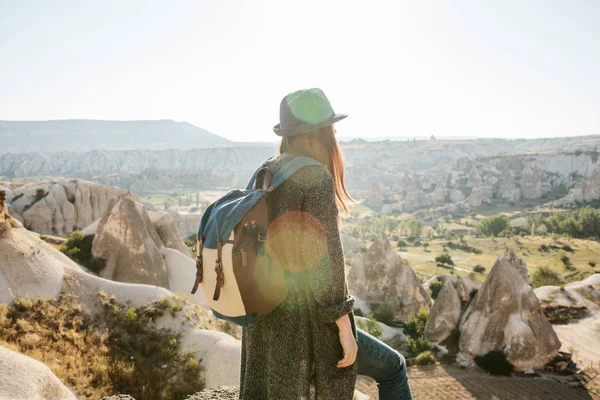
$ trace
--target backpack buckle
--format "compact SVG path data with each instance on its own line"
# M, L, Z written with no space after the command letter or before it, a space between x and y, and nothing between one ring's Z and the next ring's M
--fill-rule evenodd
M216 283L215 291L213 298L214 301L218 301L220 297L221 287L225 286L224 285L224 273L222 261L222 243L221 239L217 239L217 258L215 261Z
M197 251L196 268L196 275L194 284L192 289L191 294L195 294L197 290L199 285L203 280L203 257L202 259L203 242L202 237L196 239L194 246L195 247L194 251Z

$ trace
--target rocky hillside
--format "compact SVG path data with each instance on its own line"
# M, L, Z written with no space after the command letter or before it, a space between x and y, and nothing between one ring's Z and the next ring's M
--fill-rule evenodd
M463 209L493 202L532 202L539 203L557 201L556 206L570 206L582 201L589 202L600 198L600 178L598 174L598 152L594 149L600 142L600 135L574 138L519 140L483 140L445 141L441 140L368 142L354 141L342 144L346 162L348 188L359 198L366 198L366 205L383 212L408 211L451 205ZM105 185L120 186L140 195L176 189L228 189L243 186L258 164L275 153L275 145L264 146L205 149L152 151L148 150L99 150L84 152L0 153L0 175L7 179L18 179L42 176L74 177L92 180Z
M398 212L412 212L416 210L451 205L466 209L492 203L515 204L532 204L547 203L551 206L572 207L579 203L590 202L600 199L600 153L596 151L579 151L571 153L558 153L529 155L497 156L481 158L464 158L457 161L450 166L433 171L401 174L396 182L389 184L377 183L366 202L368 205L385 213Z
M231 141L188 123L170 120L114 121L90 120L56 120L54 121L0 121L0 140L3 144L2 151L22 153L26 152L53 151L65 150L84 151L103 149L179 149L225 147L232 145Z
M88 273L62 253L43 241L35 234L23 228L19 222L0 210L0 257L2 264L0 271L0 306L3 310L0 319L0 332L8 336L12 330L11 316L6 307L18 301L17 312L31 312L38 306L43 307L66 295L77 303L70 308L77 316L77 321L68 326L58 322L60 329L53 325L49 327L60 342L75 343L77 348L82 348L84 339L90 332L75 332L77 328L93 320L109 321L105 313L106 308L114 318L127 318L130 324L145 317L152 332L170 331L177 335L176 342L183 352L190 352L197 360L201 360L202 379L207 387L237 384L239 376L240 342L225 333L200 328L211 325L207 312L184 300L173 305L173 292L157 286L116 282ZM40 365L27 372L30 379L22 386L9 383L5 371L23 371L24 361L18 357L5 358L3 349L0 358L0 399L29 398L47 399L69 397L58 397L63 389L58 384L53 384L55 397L42 391L51 388L46 382L56 381L49 372ZM14 322L19 329L14 332L15 338L9 342L23 352L31 350L29 354L58 370L69 372L76 362L65 367L56 362L57 354L47 358L48 353L35 351L36 343L41 344L44 337L31 338L26 344L23 338L33 327L22 322ZM175 250L167 250L178 253L180 262L166 262L167 268L178 273L195 274L195 266L193 261ZM81 372L88 377L104 372L84 367ZM83 378L72 376L71 382L76 384ZM173 289L172 275L169 270L169 285ZM161 309L161 304L167 304L169 308ZM127 236L122 236L123 242L127 244ZM52 319L46 312L42 317ZM43 328L36 323L34 329ZM38 390L36 397L30 396ZM29 364L36 364L30 359Z

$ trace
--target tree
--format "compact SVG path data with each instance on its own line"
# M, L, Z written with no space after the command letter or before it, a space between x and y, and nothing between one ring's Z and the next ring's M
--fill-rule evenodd
M424 229L425 225L423 221L415 219L413 219L408 221L408 227L411 236L419 238L421 235Z
M429 288L431 292L431 298L435 300L436 300L443 286L443 282L439 281L433 281L429 286Z
M477 265L473 267L473 271L477 273L484 273L486 270L487 269L483 266L479 264L477 264Z
M500 235L503 232L510 232L512 229L510 225L510 221L508 217L504 215L497 215L482 219L478 224L477 228L479 232L486 236L491 236L495 237Z
M539 227L543 225L543 221L544 219L542 214L540 213L535 213L533 214L528 214L526 219L530 229L531 233L531 235L535 235L536 232L538 228Z
M437 256L435 259L436 262L450 265L454 265L454 263L450 255L448 254L444 254Z
M422 245L425 250L426 251L428 250L426 249L430 246L428 242L424 242Z

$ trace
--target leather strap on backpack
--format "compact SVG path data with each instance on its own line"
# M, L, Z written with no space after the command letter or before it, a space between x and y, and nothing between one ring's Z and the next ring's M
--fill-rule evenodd
M195 245L195 249L197 252L196 268L197 268L195 281L191 294L195 294L197 290L199 285L203 280L203 261L202 257L203 247L203 238L201 235L196 241Z
M213 299L214 301L218 301L220 297L221 289L224 284L224 273L222 261L222 242L220 238L217 241L217 258L215 263L216 281L216 285L214 294Z

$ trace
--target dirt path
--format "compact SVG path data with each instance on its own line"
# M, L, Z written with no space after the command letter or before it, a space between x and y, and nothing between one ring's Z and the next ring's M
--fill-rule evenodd
M478 369L472 368L464 370L454 366L429 366L425 367L409 367L409 380L414 399L447 400L463 400L472 399L495 400L515 400L519 399L528 400L581 400L588 399L599 400L600 398L581 389L570 388L565 384L549 378L493 377ZM357 389L377 400L377 390L375 384L370 378L360 377L357 384Z

